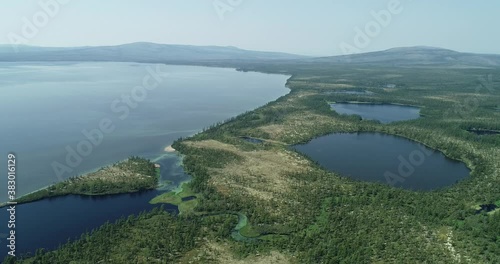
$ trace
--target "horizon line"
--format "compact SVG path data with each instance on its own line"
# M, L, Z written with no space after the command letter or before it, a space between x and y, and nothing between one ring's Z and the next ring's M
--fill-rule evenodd
M295 53L280 51L258 50L249 49L241 48L236 46L228 45L202 45L184 44L166 43L162 43L143 41L132 42L112 45L93 45L71 46L49 46L33 45L21 44L15 45L8 43L0 43L0 47L3 46L29 47L38 48L54 48L69 49L88 48L111 47L115 47L136 44L149 44L171 46L178 46L201 47L210 47L229 48L233 48L245 51L250 51L272 53L280 53L299 56L314 58L338 57L343 56L347 56L380 52L389 51L389 50L405 48L425 48L451 51L461 53L465 53L483 55L500 55L500 53L482 53L466 51L461 51L440 47L425 45L396 46L394 47L371 51L347 54L321 55L307 55Z

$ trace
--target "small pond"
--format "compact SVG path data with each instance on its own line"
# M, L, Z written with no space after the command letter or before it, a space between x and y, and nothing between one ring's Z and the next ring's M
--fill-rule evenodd
M496 135L500 134L500 131L496 130L478 129L468 129L467 131L471 133L473 133L481 136L488 135Z
M384 124L399 121L403 121L417 119L420 117L420 108L411 106L396 105L388 104L381 104L359 103L332 103L331 108L340 114L357 115L361 116L363 120L377 120Z
M184 202L189 201L197 199L197 197L195 196L187 196L189 197L185 197L181 199L183 203Z
M498 208L500 208L495 204L486 204L484 205L480 205L480 209L478 210L476 210L476 214L479 214L483 212L487 212L485 213L491 212L497 209Z
M369 91L363 90L342 90L338 91L330 91L323 93L326 94L338 94L355 95L373 95L374 93Z

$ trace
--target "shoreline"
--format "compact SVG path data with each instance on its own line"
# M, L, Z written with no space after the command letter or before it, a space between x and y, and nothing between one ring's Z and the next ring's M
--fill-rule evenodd
M109 163L98 168L87 170L81 173L80 175L76 176L77 177L83 177L96 172L103 168L108 167L113 165L115 163ZM38 192L45 190L63 181L60 181L40 188L30 192L22 195L18 197L16 197L16 200L35 193ZM5 207L8 203L8 201L4 202L1 202L0 204L0 208Z
M332 104L355 104L364 105L362 104L369 105L386 105L401 106L406 107L419 108L419 110L422 110L423 106L414 105L408 104L399 103L387 102L374 102L366 101L367 100L363 101L327 101L327 103L331 105Z
M160 186L160 168L155 168L155 173L154 177L158 180L157 181L156 187L152 188L144 189L131 190L121 191L112 191L101 193L92 193L91 191L85 192L74 192L60 193L53 195L51 194L55 191L50 189L52 187L56 187L68 181L71 181L71 178L46 186L22 195L18 197L14 200L15 205L20 205L35 202L49 198L55 198L70 195L74 195L94 197L113 195L137 193L144 191L151 190L157 190ZM107 164L107 165L94 169L90 172L88 171L74 178L76 179L80 179L92 174L93 173L97 173L102 170L106 168L110 168L114 166L113 164ZM49 194L42 195L40 198L35 198L33 199L29 196L35 195L44 192L49 192ZM0 209L9 205L9 201L0 203ZM116 162L118 166L119 164L129 162L131 158ZM143 158L140 159L147 161L152 164L155 164L155 161ZM160 155L157 157L161 158L164 156ZM26 198L29 200L22 200Z
M170 145L164 148L164 150L165 152L172 153L176 152L177 150L172 147L172 145Z
M18 200L30 195L34 194L38 192L44 191L57 184L61 182L56 183L48 185L35 190L15 198ZM110 163L100 167L94 168L96 169L89 170L77 176L77 178L84 177L89 174L94 173L98 171L103 168L111 166L114 163ZM73 195L95 196L100 196L111 195L122 194L120 193L112 193L108 194L75 194ZM175 153L178 151L171 146L173 145L168 145L168 146L164 148L164 151L168 153ZM165 154L161 155L160 153L158 156L150 160L154 163L158 161L158 160L163 158ZM0 203L0 209L9 205L9 201L5 201ZM19 205L27 203L34 202L45 199L44 197L43 199L33 200L35 201L17 203L16 205ZM186 183L185 182L181 182L174 190L181 188L182 184ZM127 192L130 193L135 193L133 192ZM161 186L157 186L157 188L159 187Z

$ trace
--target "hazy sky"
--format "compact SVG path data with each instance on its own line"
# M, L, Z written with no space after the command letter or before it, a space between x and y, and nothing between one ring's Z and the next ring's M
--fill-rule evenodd
M114 45L141 41L174 44L235 46L245 49L288 52L309 55L333 55L345 53L340 47L354 47L358 51L366 52L401 46L412 46L421 45L442 47L462 51L485 53L500 53L500 15L500 0L468 1L446 0L435 1L427 0L288 0L1 0L0 5L0 43L8 44L12 41L41 46L59 46ZM371 14L382 10L382 14L391 14L391 18L384 16L378 20ZM40 3L59 3L55 1L68 3L58 4L59 8L50 5L44 10ZM371 31L365 32L366 24ZM357 34L356 27L362 32ZM392 9L387 7L394 4ZM214 5L219 7L218 12Z

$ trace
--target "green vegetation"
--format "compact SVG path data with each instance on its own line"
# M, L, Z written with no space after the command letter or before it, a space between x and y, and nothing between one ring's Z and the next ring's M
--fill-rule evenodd
M494 110L500 100L500 68L400 67L323 64L251 65L241 69L278 73L285 69L294 76L287 81L292 93L265 106L206 129L203 133L175 142L174 148L184 155L185 170L194 177L186 194L197 194L197 204L185 210L193 213L173 217L161 212L153 212L125 223L106 225L94 233L53 252L39 252L35 258L27 259L24 263L69 263L72 259L86 263L118 263L122 260L134 263L235 263L354 263L500 263L500 213L476 214L474 205L500 202L500 136L478 137L465 130L471 128L500 130L500 112ZM448 188L430 192L413 192L380 184L354 181L324 170L312 161L290 149L287 145L301 143L329 133L358 131L385 133L409 138L441 151L451 158L465 162L471 170L471 177ZM422 118L385 125L335 113L327 104L331 101L353 101L415 105L422 108ZM230 236L239 220L235 213L246 216L249 223L240 229L241 234L255 239L237 241ZM153 201L178 204L183 194L169 193ZM375 93L358 95L328 93L337 90L362 89ZM261 144L250 144L240 139L242 135L266 140Z
M104 167L97 171L80 177L74 177L62 182L52 185L47 188L26 195L16 200L19 203L25 203L47 198L67 195L71 194L86 195L92 196L95 195L103 195L136 192L156 188L159 177L159 169L155 168L154 164L148 160L137 157L130 157L128 160L117 163L110 166Z
M249 238L256 238L262 235L261 234L261 233L256 230L247 222L239 231L242 236Z
M188 183L183 183L178 191L173 191L159 195L150 201L151 204L172 204L178 206L179 212L181 214L185 214L193 212L194 208L198 205L198 198L199 194L192 191ZM191 197L192 196L196 196L196 198L188 201L182 201L183 198Z
M153 209L153 211L141 214L136 217L132 216L120 219L114 224L107 223L91 233L83 234L80 240L69 243L60 250L53 252L38 251L33 258L29 259L25 263L152 263L159 259L169 262L180 257L184 253L195 246L200 236L205 234L199 230L204 220L192 218L175 217L162 210ZM220 221L213 221L212 226L217 231L221 226ZM92 245L98 244L107 246L96 247ZM4 263L10 263L7 259ZM76 259L79 262L71 262Z

